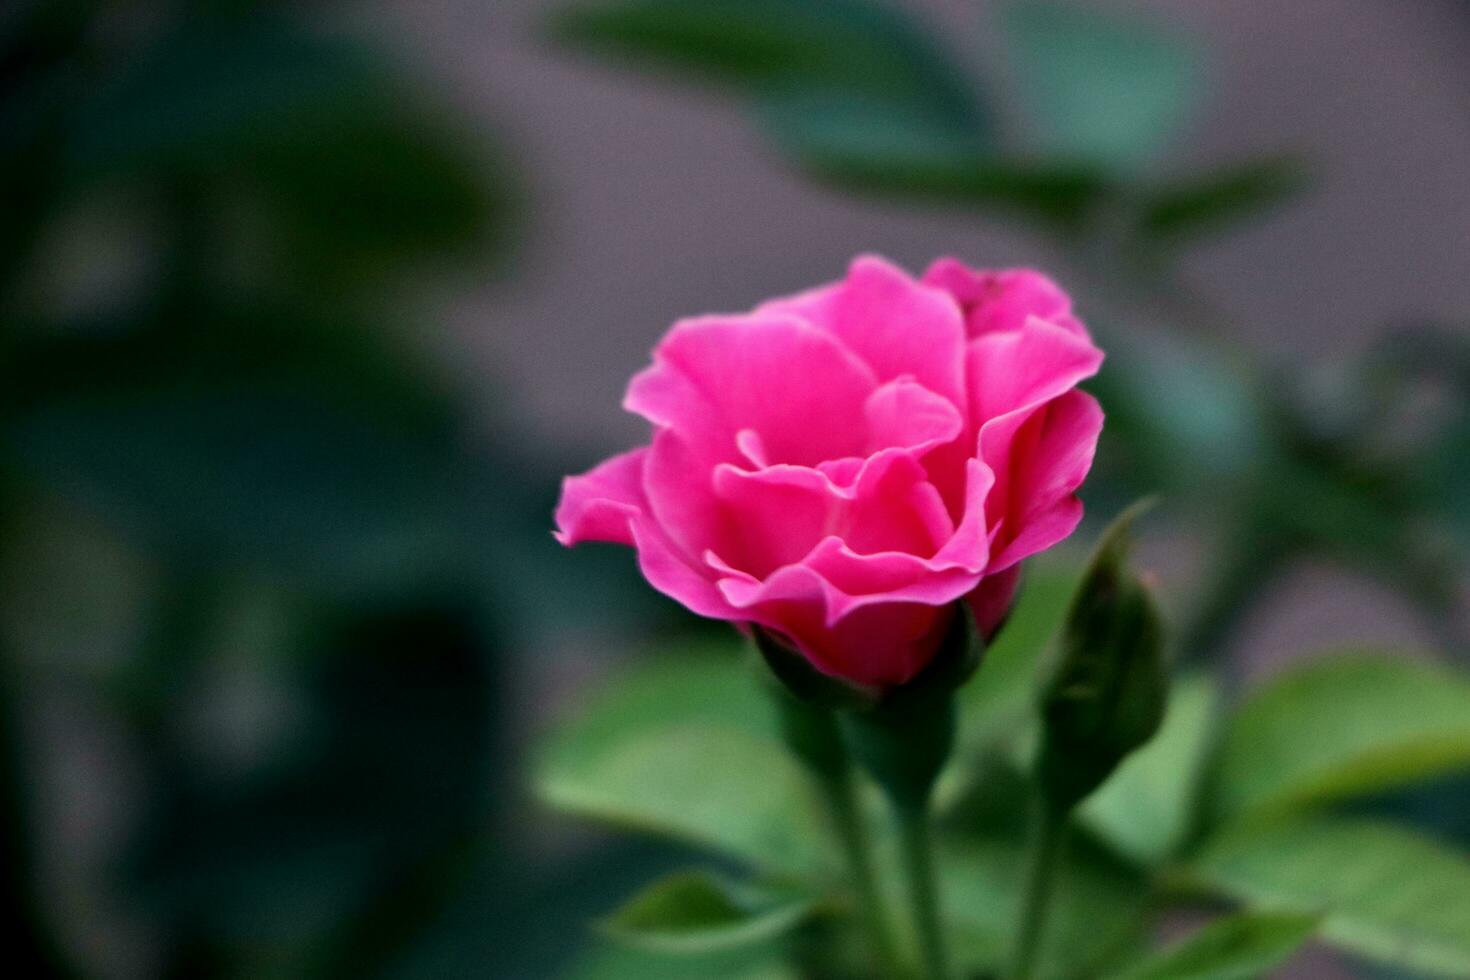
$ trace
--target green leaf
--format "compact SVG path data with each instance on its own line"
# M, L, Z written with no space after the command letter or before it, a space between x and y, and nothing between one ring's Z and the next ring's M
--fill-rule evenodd
M1457 977L1470 977L1470 859L1428 839L1399 828L1367 821L1319 817L1237 828L1207 844L1193 863L1191 873L1205 884L1257 908L1321 916L1323 938L1341 948L1394 966Z
M1082 838L1074 836L1061 869L1040 960L1039 978L1096 976L1099 968L1140 939L1147 888L1142 880L1108 860ZM970 974L995 971L1008 964L1019 914L1025 855L1022 839L996 836L940 849L938 868L943 905L955 943L957 958Z
M753 953L744 950L696 957L672 957L613 946L597 950L584 957L564 976L564 980L799 980L799 974L785 962L785 958L767 951Z
M1198 237L1259 216L1302 191L1307 183L1304 171L1297 162L1287 159L1267 159L1248 162L1177 180L1146 192L1141 203L1140 234L1149 239L1171 243Z
M1067 4L1045 1L1012 3L1004 13L1003 24L1017 78L1017 94L1034 118L1040 150L1063 160L1098 164L1114 171L1132 170L1148 160L1174 134L1195 105L1200 74L1194 50L1147 19L1124 16L1081 4Z
M324 271L388 274L406 257L421 258L447 251L459 253L494 242L510 211L510 197L451 121L402 83L377 54L349 39L316 34L288 18L258 12L239 18L194 18L128 59L123 69L96 86L76 112L65 154L65 175L76 182L120 175L189 179L212 192L228 187L231 204L262 202L274 210L265 233L282 235L283 269L309 279Z
M387 92L387 78L370 54L349 42L311 35L289 21L267 16L219 20L203 19L169 32L128 60L125 69L98 86L75 119L68 163L80 176L138 169L189 169L222 164L230 154L261 144L307 141L317 125L361 114L381 105Z
M813 902L804 896L767 892L749 885L739 886L703 872L687 872L666 877L638 894L601 923L602 930L614 939L655 952L682 954L699 954L763 944L792 931L812 910Z
M1172 329L1130 323L1127 329L1108 329L1107 343L1113 362L1090 385L1110 413L1098 464L1142 493L1158 491L1182 497L1214 492L1258 466L1272 446L1264 399L1251 370L1241 360L1181 331L1176 323ZM1210 453L1200 452L1199 446L1210 446Z
M1152 740L1122 764L1114 775L1078 809L1079 819L1127 857L1146 864L1159 863L1175 853L1183 843L1191 827L1220 703L1217 685L1209 677L1197 676L1180 680L1173 686L1162 727Z
M809 175L849 192L947 205L1000 210L1065 227L1076 224L1111 188L1094 166L1015 164L997 158L990 118L958 67L931 42L931 34L893 6L868 0L636 0L571 7L553 21L559 37L581 47L630 56L640 65L652 63L696 72L727 83L752 102L763 127L778 149Z
M858 99L846 93L800 92L768 97L759 105L765 130L780 151L813 178L849 192L917 203L1003 212L1065 228L1079 224L1110 190L1109 182L1088 168L1007 162L996 156L981 135L926 108Z
M27 473L73 503L98 511L125 531L173 554L258 567L330 584L364 585L441 558L454 548L452 487L460 452L456 445L459 420L449 400L409 353L377 339L376 325L285 304L194 309L208 330L182 314L65 336L25 350L9 367L5 393L13 406L1 435Z
M394 930L380 927L364 943L361 931L381 903L396 901L420 882L451 879L486 826L488 776L502 783L505 750L495 737L497 638L488 632L481 609L436 597L419 600L376 597L317 609L313 627L286 636L232 637L234 656L257 666L286 649L279 675L256 683L298 682L282 690L301 717L247 766L221 763L218 753L200 747L220 741L220 732L202 728L196 705L204 678L219 665L200 663L201 650L186 648L163 664L141 659L134 685L149 694L163 714L129 705L156 784L118 865L133 908L178 935L175 942L222 949L247 973L260 972L261 960L289 950L295 965L286 974L323 975L293 957L352 959L369 946L385 957L396 954L430 910L423 896L398 913ZM199 615L201 596L175 596L182 615ZM227 730L230 722L212 716L209 725ZM140 652L161 660L156 642Z
M808 872L828 861L826 834L817 816L806 775L782 747L767 693L760 690L748 664L727 651L692 651L623 673L554 733L540 752L535 771L536 791L547 804L572 813L697 844L767 869Z
M1221 818L1297 809L1347 797L1374 793L1470 766L1470 681L1454 671L1404 655L1360 653L1326 657L1282 673L1250 696L1230 723L1213 776L1214 811Z
M842 92L857 98L905 105L948 118L978 131L984 125L981 110L961 73L934 44L930 33L896 8L870 0L617 0L569 6L552 19L552 30L561 40L591 50L626 56L643 65L651 63L698 73L734 85L745 94L803 91Z
M1311 916L1243 913L1215 921L1184 940L1149 956L1141 962L1114 976L1111 980L1255 980L1290 959L1316 932L1318 920Z
M1169 682L1162 658L1162 629L1154 602L1128 563L1132 522L1150 503L1146 501L1131 507L1104 532L1068 612L1055 666L1043 689L1040 702L1043 736L1035 771L1040 793L1055 812L1065 813L1098 788L1125 758L1151 739L1163 720Z

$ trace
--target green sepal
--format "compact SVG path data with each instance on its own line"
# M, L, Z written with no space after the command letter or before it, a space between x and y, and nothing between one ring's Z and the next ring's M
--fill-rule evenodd
M1057 812L1067 812L1101 785L1125 757L1152 738L1163 720L1169 681L1162 654L1162 627L1154 601L1128 563L1132 523L1151 503L1147 500L1128 509L1105 531L1067 615L1056 669L1042 692L1043 740L1036 773L1047 804Z
M924 670L908 683L888 690L882 699L868 709L846 712L840 717L851 753L896 805L903 807L921 807L926 803L934 783L953 750L956 726L956 690L975 672L981 658L981 641L968 606L959 602L938 650Z
M878 703L881 693L877 688L861 685L824 673L811 664L807 658L776 633L753 623L751 630L757 649L775 677L788 692L799 701L810 703L834 710L870 708Z

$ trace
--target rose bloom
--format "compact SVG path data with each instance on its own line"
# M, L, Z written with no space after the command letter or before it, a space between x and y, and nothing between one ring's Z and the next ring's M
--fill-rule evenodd
M856 258L845 280L762 304L750 313L695 317L677 322L655 348L652 364L631 380L623 406L652 423L652 442L565 481L555 517L560 542L607 541L633 546L648 582L699 615L765 627L784 638L822 672L865 685L884 687L909 681L932 657L960 598L969 603L983 632L993 632L1011 605L1022 561L1069 536L1082 516L1075 493L1091 466L1103 418L1098 402L1075 386L1097 372L1103 358L1060 288L1038 272L973 270L953 259L939 259L919 281L877 256Z

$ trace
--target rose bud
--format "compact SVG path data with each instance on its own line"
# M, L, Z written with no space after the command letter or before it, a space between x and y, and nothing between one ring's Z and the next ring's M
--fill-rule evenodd
M878 257L855 259L845 280L760 305L750 313L698 317L677 322L657 346L652 365L633 378L623 404L652 423L652 442L565 481L556 515L557 539L569 546L589 539L631 545L650 584L698 614L754 626L780 637L824 674L880 691L913 680L943 644L957 599L968 602L981 635L991 634L1011 607L1022 561L1070 535L1082 516L1075 492L1091 466L1103 416L1095 399L1075 387L1098 370L1103 357L1058 287L1036 271L974 271L951 259L940 260L919 281Z

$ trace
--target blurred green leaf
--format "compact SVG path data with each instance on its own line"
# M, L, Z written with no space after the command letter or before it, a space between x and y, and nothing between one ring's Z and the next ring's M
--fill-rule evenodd
M1129 324L1127 329L1109 329L1107 343L1111 357L1108 367L1089 385L1109 411L1108 422L1098 460L1107 473L1116 474L1138 492L1178 493L1182 496L1218 491L1223 483L1236 482L1260 466L1271 442L1265 406L1248 367L1240 359L1178 331Z
M1104 175L1087 166L1008 162L997 157L990 118L957 65L931 42L931 33L895 6L866 0L635 0L571 7L554 19L554 31L562 40L584 48L629 56L638 65L653 63L697 72L728 83L750 100L774 145L809 175L850 192L939 204L998 210L1064 227L1076 224L1111 189Z
M1290 959L1316 932L1318 920L1310 916L1242 913L1217 920L1185 939L1147 957L1141 962L1113 976L1111 980L1255 980Z
M759 107L766 130L779 149L814 172L852 179L867 173L877 180L882 174L897 187L912 185L921 188L941 175L985 167L986 145L982 134L954 124L948 116L923 107L857 96L842 90L801 89L776 93L763 99Z
M52 491L115 519L122 530L176 554L263 566L324 582L361 583L439 562L454 545L451 521L459 419L430 374L408 352L382 342L378 331L348 316L325 315L293 305L255 304L193 311L210 329L168 317L73 334L38 344L10 363L6 440L28 472Z
M1107 782L1079 808L1078 818L1127 857L1151 865L1172 856L1182 845L1196 815L1195 809L1220 705L1218 686L1207 676L1193 676L1176 681L1171 692L1163 724L1154 739L1125 761Z
M1211 781L1215 815L1222 818L1289 810L1353 796L1371 794L1470 766L1470 682L1456 672L1399 654L1361 653L1326 657L1285 672L1251 695L1230 722Z
M564 975L564 980L798 980L800 974L785 962L784 957L768 952L753 953L746 951L708 955L696 958L668 956L614 947L594 951Z
M348 39L317 34L289 19L258 10L246 16L192 18L132 57L121 72L97 84L71 120L65 170L73 181L121 175L193 181L209 194L227 187L274 208L272 224L284 234L283 270L306 279L343 271L384 276L406 259L464 252L493 243L509 215L510 197L497 170L470 149L464 135L399 80L380 55Z
M839 91L859 99L905 106L954 121L978 138L984 131L983 112L960 72L933 43L933 35L896 7L869 0L615 0L567 6L553 18L552 29L557 38L580 47L632 57L640 65L651 63L698 72L735 85L746 94L766 95L776 92Z
M1147 887L1139 877L1110 862L1082 837L1074 838L1059 876L1037 974L1041 978L1092 976L1122 953L1130 952L1142 934ZM995 972L1009 963L1021 898L1025 851L1020 838L992 837L941 849L937 864L944 905L954 939L956 958L970 973Z
M1193 862L1191 872L1204 883L1256 908L1322 916L1322 938L1343 949L1392 965L1447 976L1470 977L1470 860L1428 839L1389 825L1327 817L1316 817L1281 823L1244 826L1208 843Z
M97 86L74 120L68 155L70 169L80 177L142 170L173 172L228 166L236 154L250 154L256 147L310 144L318 127L381 109L392 89L379 61L359 46L339 39L313 35L291 21L269 15L240 18L198 18L163 33L113 77Z
M1173 244L1258 217L1301 192L1308 185L1303 168L1294 160L1274 158L1247 162L1176 180L1146 191L1141 201L1140 234L1148 239Z
M467 842L484 831L490 775L494 775L494 642L479 611L447 594L353 603L327 611L288 641L296 656L282 658L301 712L266 758L234 775L198 746L211 736L188 725L195 712L216 726L224 723L185 678L177 677L165 718L148 718L140 733L155 780L147 814L120 870L122 891L138 910L177 934L179 950L197 941L229 949L241 962L274 963L290 973L303 972L302 964L363 955L364 935L353 926L357 916L374 916L368 942L385 957L412 935L432 905L433 889L388 923L375 918L382 896L396 897L412 880L454 880ZM344 951L330 947L341 936L355 940Z
M791 893L782 894L750 885L737 885L705 872L684 872L657 881L632 898L600 924L603 931L612 938L649 951L676 954L702 954L766 943L796 928L813 909L811 899Z
M810 872L830 859L805 773L783 749L771 707L748 665L728 651L690 651L684 655L623 673L554 732L542 748L535 769L535 785L543 802L568 812L697 844L769 869Z
M1470 484L1470 384L1462 396L1462 406L1458 416L1447 426L1427 463L1429 497L1444 515L1447 524L1454 532L1461 547L1462 554L1470 552L1470 494L1464 491Z
M1033 116L1041 151L1061 160L1100 165L1117 172L1136 168L1157 152L1188 116L1197 99L1200 72L1194 49L1148 20L1126 16L1087 5L1039 1L1009 3L1002 17L1017 80L1017 95Z
M921 109L859 100L844 94L796 93L765 98L760 107L766 131L781 151L810 176L845 191L918 203L1000 212L1066 229L1081 222L1111 188L1101 176L1087 169L1002 161L980 140Z

